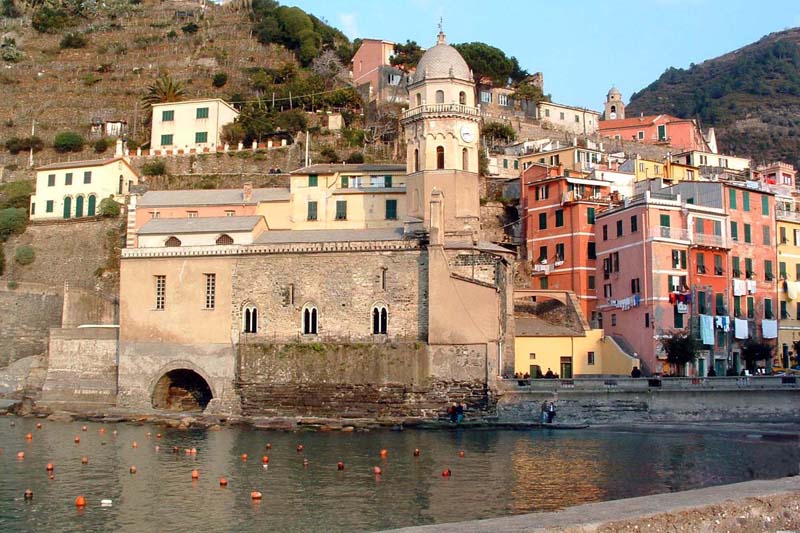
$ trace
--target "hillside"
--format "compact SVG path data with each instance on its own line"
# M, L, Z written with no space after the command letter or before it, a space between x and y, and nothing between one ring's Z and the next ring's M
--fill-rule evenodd
M627 111L631 117L641 112L647 114L668 113L684 118L698 118L703 128L715 126L721 151L754 158L758 162L781 160L800 166L800 27L773 33L750 45L686 69L670 68L649 86L632 95Z

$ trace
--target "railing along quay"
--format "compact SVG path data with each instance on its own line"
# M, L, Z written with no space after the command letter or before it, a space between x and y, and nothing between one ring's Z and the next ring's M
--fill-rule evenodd
M696 390L767 389L800 388L798 376L755 376L707 377L703 378L683 377L648 378L610 377L562 379L523 379L511 378L503 379L501 389L508 391L555 391L559 390L592 391L641 391L650 389L673 390Z

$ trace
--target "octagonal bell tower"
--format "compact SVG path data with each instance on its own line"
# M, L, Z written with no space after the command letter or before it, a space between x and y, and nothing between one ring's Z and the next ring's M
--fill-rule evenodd
M455 48L447 44L444 33L440 31L436 45L426 51L420 60L415 71L409 78L408 86L410 107L402 116L407 148L407 203L409 216L420 219L426 228L430 228L431 217L430 202L434 190L439 192L444 208L443 227L446 236L471 236L479 230L480 211L479 194L479 131L480 113L475 104L475 91L472 73L463 58Z

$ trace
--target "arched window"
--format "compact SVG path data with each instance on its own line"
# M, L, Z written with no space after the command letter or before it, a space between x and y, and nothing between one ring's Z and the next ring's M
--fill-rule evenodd
M83 217L84 197L80 195L76 197L75 208L75 217L78 218Z
M181 241L177 238L173 236L171 236L166 240L165 245L167 247L177 247L181 246Z
M612 113L616 113L616 106L614 105L612 105L610 109L611 114Z
M414 152L414 169L415 173L420 171L419 156L419 149L415 149Z
M445 161L444 146L437 146L436 151L436 155L437 159L436 168L439 169L445 169Z
M462 149L462 169L466 171L470 170L469 169L469 156L468 151L466 148Z
M96 196L94 195L89 195L88 198L87 216L95 216L96 214Z
M318 312L315 306L309 305L303 308L303 334L308 335L316 335L318 330Z
M461 105L465 105L467 104L466 99L466 93L463 91L462 90L459 94L459 102Z
M64 198L63 214L63 218L68 220L71 216L71 208L72 198L68 196Z
M243 314L243 332L248 333L258 333L258 311L256 306L249 304L244 307Z
M444 103L444 91L442 90L437 90L435 94L435 102L438 104Z
M380 304L373 306L372 313L372 334L387 334L388 328L388 311L385 305Z
M421 93L416 93L416 104L417 106L421 106L422 104L422 100Z
M226 234L224 234L219 236L216 240L216 244L219 245L230 245L234 244L233 238Z

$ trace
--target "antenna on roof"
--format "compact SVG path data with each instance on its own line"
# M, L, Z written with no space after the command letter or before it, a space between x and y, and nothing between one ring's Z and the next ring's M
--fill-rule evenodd
M438 25L439 31L439 32L437 40L437 44L446 44L446 39L445 35L443 31L443 17L440 17L440 20Z

